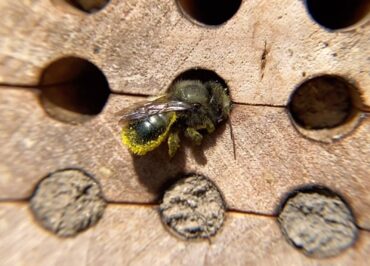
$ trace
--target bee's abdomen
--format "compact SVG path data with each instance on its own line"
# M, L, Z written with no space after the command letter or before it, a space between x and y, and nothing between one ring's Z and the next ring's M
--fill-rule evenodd
M122 142L129 147L132 152L139 155L143 155L159 146L167 137L172 125L176 121L177 117L175 112L171 112L150 116L141 120L132 122L122 129Z
M136 132L137 138L137 143L141 143L142 144L157 139L166 129L169 122L170 118L167 114L159 114L157 115L149 116L149 117L139 121L137 121L130 125L131 128Z

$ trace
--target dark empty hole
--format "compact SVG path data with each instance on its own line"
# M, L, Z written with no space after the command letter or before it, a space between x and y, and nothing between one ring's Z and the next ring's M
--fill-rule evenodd
M194 68L186 71L177 76L175 80L174 80L172 84L173 84L178 81L183 80L198 80L202 82L203 83L210 81L215 81L221 84L223 87L228 89L228 87L224 79L221 77L215 72L214 71L200 68Z
M65 57L50 64L43 72L40 82L40 86L42 91L41 96L41 101L47 113L54 118L63 122L76 123L81 123L93 117L101 112L107 101L110 91L108 83L103 73L95 65L88 61L77 57Z
M53 0L56 4L60 4L64 2L84 12L89 13L94 13L101 10L102 9L107 5L110 0Z
M297 124L308 129L314 129L333 128L341 125L350 120L358 111L357 107L360 103L360 96L358 90L352 85L344 79L340 77L328 75L324 75L307 80L297 88L291 97L290 102L288 107L292 117Z
M178 5L183 12L195 20L201 23L208 25L219 25L226 22L228 20L236 13L240 6L242 1L240 0L177 0Z
M306 4L308 11L314 20L321 25L326 28L334 30L344 28L351 26L355 24L364 18L369 13L370 7L370 0L306 0Z

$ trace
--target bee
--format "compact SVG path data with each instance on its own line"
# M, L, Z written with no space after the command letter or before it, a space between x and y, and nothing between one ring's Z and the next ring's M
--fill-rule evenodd
M168 153L171 158L175 155L180 146L180 133L182 133L194 143L199 146L202 141L204 132L213 133L217 125L229 117L231 106L231 101L227 89L217 81L211 81L203 82L199 80L182 80L173 84L169 91L165 94L148 101L142 102L119 112L120 118L119 122L122 127L121 136L122 141L129 149L133 153L139 155L144 155L153 150L166 140L168 145Z

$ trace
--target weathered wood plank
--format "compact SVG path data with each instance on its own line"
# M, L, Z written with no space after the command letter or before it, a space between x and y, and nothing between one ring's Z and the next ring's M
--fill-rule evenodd
M0 23L0 63L0 82L34 84L38 82L41 72L50 62L67 55L78 55L95 63L106 75L113 91L122 92L155 94L168 87L177 75L190 68L201 67L214 70L229 83L235 102L274 104L281 105L287 102L292 91L309 76L326 73L342 75L356 83L364 95L365 102L370 106L370 77L367 70L369 63L368 56L368 39L370 28L365 25L349 31L333 33L325 30L311 19L302 1L279 0L269 1L252 0L243 2L236 15L225 24L217 28L201 27L192 23L179 13L175 1L164 0L152 2L142 0L122 1L114 0L101 11L92 15L77 14L55 5L50 0L29 1L25 0L19 1L3 0L0 4L0 9L4 18Z
M230 208L272 214L286 193L299 186L318 184L326 186L344 195L354 209L359 222L363 226L370 228L370 197L366 190L370 185L368 177L370 148L369 119L365 118L359 126L350 136L332 144L324 144L306 139L294 129L284 108L245 106L237 106L233 111L231 119L234 131L237 158L234 160L229 128L226 124L213 135L208 136L201 147L188 146L180 151L173 160L169 160L166 145L144 157L132 156L120 142L116 111L140 99L132 97L112 95L103 113L82 125L74 126L55 121L46 115L39 104L34 93L18 90L1 90L1 111L4 115L0 130L4 136L0 139L0 151L2 178L0 197L4 199L29 197L38 181L49 173L59 169L72 167L81 168L95 176L102 186L104 194L109 201L142 202L153 202L159 197L165 184L180 174L196 172L207 176L218 185Z
M25 204L0 204L1 225L0 236L0 264L5 265L70 265L200 265L277 265L283 263L287 265L366 265L370 248L370 233L363 232L355 246L351 247L338 257L322 260L317 260L306 257L287 243L282 235L274 219L252 215L244 215L230 212L221 232L209 241L183 241L170 234L161 224L159 216L154 208L148 207L111 205L107 208L103 219L94 227L74 238L68 239L61 239L51 235L42 229L33 221L30 213Z
M365 105L370 106L369 43L370 27L368 22L348 30L331 32L319 26L308 14L303 1L279 0L244 0L236 15L220 27L202 27L189 21L179 12L175 1L113 0L100 12L88 15L50 0L0 0L0 201L0 265L122 265L165 264L188 265L366 265L370 251L370 234L362 230L358 242L350 249L334 258L322 260L309 259L288 244L282 235L274 218L229 212L223 229L209 241L182 241L170 234L161 223L155 207L144 207L139 203L157 203L165 185L180 174L194 172L205 175L215 182L223 194L229 209L272 215L286 194L296 187L315 184L323 185L343 195L353 209L359 226L370 229L370 196L368 192L370 163L370 116L365 114L359 126L346 137L331 144L325 144L307 139L294 128L284 107L295 88L307 78L322 74L335 74L346 78L360 90ZM55 120L46 115L39 102L37 90L14 89L12 85L37 85L46 66L59 58L73 55L92 61L105 75L113 92L154 95L167 88L180 73L194 67L201 67L214 71L227 81L234 102L254 104L258 106L237 104L231 116L236 149L236 160L233 155L233 146L229 125L223 125L198 148L191 148L187 142L174 159L169 161L165 146L142 158L133 157L120 142L118 120L113 113L141 99L137 97L112 94L101 114L81 125L69 125ZM54 171L70 167L84 169L98 180L108 201L136 203L132 205L109 204L100 223L72 239L60 239L46 232L35 223L25 203L3 203L7 201L29 198L40 179Z

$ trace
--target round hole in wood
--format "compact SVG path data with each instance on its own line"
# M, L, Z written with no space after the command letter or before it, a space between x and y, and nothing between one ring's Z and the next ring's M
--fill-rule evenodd
M369 15L370 7L370 0L306 0L306 4L308 12L316 22L322 26L331 30L336 30L346 28L355 25Z
M217 233L222 226L225 218L225 204L221 194L217 187L211 181L205 177L197 174L192 174L180 180L167 190L164 195L159 208L160 214L163 222L172 232L181 237L187 239L209 238Z
M324 258L337 255L354 244L358 236L358 231L352 211L345 201L335 193L327 188L315 186L316 187L309 187L295 191L289 195L283 204L278 217L278 221L281 229L287 240L292 246L298 249L308 256L318 258Z
M61 237L68 237L73 236L82 231L97 223L103 215L106 205L100 186L90 175L83 171L78 169L64 169L52 173L45 178L38 184L30 201L30 208L37 221L46 229Z
M176 88L182 87L191 86L198 87L197 83L200 83L207 88L213 99L219 99L214 101L212 100L210 101L214 103L218 102L222 102L222 106L218 104L217 111L215 114L219 123L223 121L229 117L232 103L229 88L227 84L224 79L215 72L211 70L196 67L185 71L178 75L173 81L168 89L170 91ZM218 93L221 91L216 89L217 87L222 88L223 94Z
M41 94L40 99L45 111L52 117L60 121L75 124L82 123L92 118L101 112L105 105L110 94L109 83L100 69L92 63L84 59L76 57L65 57L55 61L46 67L42 74L40 81Z
M86 13L95 13L103 9L110 1L111 0L52 0L52 2L58 6L65 7L71 6L75 9L79 10Z
M170 87L171 88L173 84L179 81L184 80L197 80L203 83L205 83L211 81L216 82L220 84L229 91L229 88L225 80L214 71L203 68L197 67L195 67L187 70L181 73L175 78Z
M315 77L304 82L297 88L290 99L289 108L291 114L296 123L305 128L310 129L334 128L346 122L353 114L357 110L355 101L358 97L358 90L343 78L336 76L324 75L322 76Z
M220 25L228 21L238 10L241 4L242 0L177 0L178 5L180 9L185 15L199 23L206 25L214 25L212 26Z
M330 142L347 134L359 124L362 113L359 109L362 105L361 95L358 89L348 81L340 76L330 75L321 75L309 79L305 81L293 92L288 105L288 109L293 122L297 129L306 136L310 138L326 142Z

